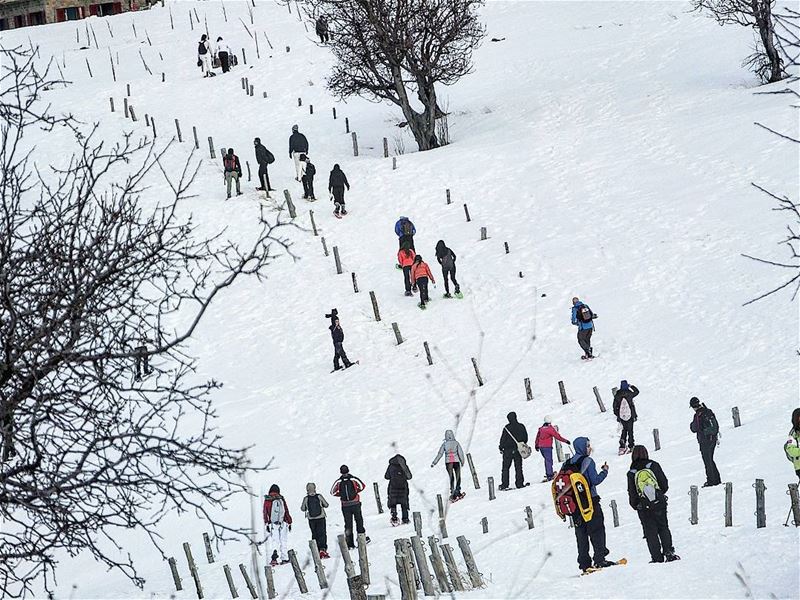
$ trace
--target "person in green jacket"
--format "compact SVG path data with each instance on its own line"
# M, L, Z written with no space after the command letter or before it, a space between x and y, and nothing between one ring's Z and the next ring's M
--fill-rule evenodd
M788 459L792 462L799 479L800 479L800 407L793 410L791 421L792 423L792 428L789 433L789 437L784 446L784 450Z

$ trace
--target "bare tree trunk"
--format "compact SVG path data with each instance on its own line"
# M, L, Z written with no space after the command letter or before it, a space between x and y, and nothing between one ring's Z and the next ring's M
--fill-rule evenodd
M761 2L758 0L750 0L752 8L766 56L770 65L770 76L768 82L771 83L779 81L783 78L782 62L779 54L775 46L775 39L774 22L772 16L772 5L768 2Z

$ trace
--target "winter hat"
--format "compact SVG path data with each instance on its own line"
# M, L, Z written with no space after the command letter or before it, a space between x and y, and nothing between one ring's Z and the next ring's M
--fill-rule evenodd
M306 486L306 490L308 495L315 495L316 493L316 485L313 483L309 482Z
M346 465L341 465L340 470L340 474L344 475L349 473L349 467Z
M628 380L621 380L620 385L620 390L627 390L629 389L629 385L627 381Z
M419 263L422 262L422 256L419 254L418 253L415 257L414 261L415 263Z
M692 397L690 400L690 407L695 409L699 407L701 403L697 397Z
M543 422L546 424L551 424L552 422L552 420L550 416L545 414Z
M228 148L228 155L233 155L234 153L234 152L233 148Z
M280 489L278 485L273 483L269 489L269 494L277 493L280 494Z
M259 144L261 141L259 137L256 137L254 140L254 144Z
M292 126L292 131L294 132L298 132L299 128L297 124L296 124Z

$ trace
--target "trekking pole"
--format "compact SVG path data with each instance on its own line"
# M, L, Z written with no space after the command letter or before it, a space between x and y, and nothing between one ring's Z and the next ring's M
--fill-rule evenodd
M787 515L787 518L784 524L785 528L789 526L789 521L791 517L792 513L792 508L791 506Z

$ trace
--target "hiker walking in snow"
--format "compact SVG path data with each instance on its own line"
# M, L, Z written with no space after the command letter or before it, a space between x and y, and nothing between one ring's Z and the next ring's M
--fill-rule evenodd
M714 413L709 409L696 397L692 397L690 401L690 407L696 411L689 429L696 434L706 473L706 481L702 487L711 487L721 484L721 478L713 457L718 441L719 427Z
M414 257L414 262L411 268L411 279L413 286L419 289L420 299L419 307L424 309L428 301L429 303L428 284L429 281L435 285L435 281L428 265L422 260L422 256L418 254Z
M292 133L289 139L289 157L293 159L296 171L296 181L301 181L301 171L300 154L308 154L309 146L307 139L303 134L299 132L299 128L296 124L292 126Z
M223 73L226 73L230 70L231 62L230 58L232 54L228 45L223 39L222 37L218 37L216 43L217 56Z
M203 34L198 45L198 66L200 66L204 74L204 77L210 77L212 73L212 51L210 43L206 34Z
M446 470L448 474L450 487L450 500L453 502L461 499L464 495L461 491L461 468L465 461L465 456L462 448L460 444L456 439L452 430L446 430L444 439L434 460L431 464L432 469L444 456Z
M456 279L456 256L454 252L446 246L443 240L438 240L436 247L436 257L442 268L442 276L445 288L444 298L451 298L449 290L449 285L448 278L450 278L454 286L454 292L456 296L460 296L460 287Z
M408 248L415 250L413 236L415 235L416 231L414 224L406 216L401 216L395 224L395 232L399 239L399 249Z
M329 39L329 30L327 18L323 15L316 20L315 27L315 31L317 35L320 39L320 43L324 44L328 43Z
M593 358L591 339L594 328L593 319L597 317L588 306L580 301L577 296L572 299L573 306L572 307L571 320L572 324L578 327L577 337L579 345L584 352L584 354L581 358L585 360L589 360Z
M578 564L581 571L585 571L591 567L600 568L616 564L605 559L609 552L606 546L606 536L603 513L596 487L606 479L608 472L608 465L604 462L598 474L594 460L590 457L593 451L590 441L587 437L579 437L574 439L573 444L575 455L564 463L561 470L554 480L554 484L565 483L562 479L562 473L569 471L581 473L589 486L588 493L591 510L587 511L588 521L582 510L578 510L571 515L573 522L578 552ZM590 544L593 550L593 555L589 554ZM567 487L555 485L554 487Z
M268 165L273 163L275 159L274 155L262 144L260 138L256 137L254 140L254 144L256 160L259 166L258 174L260 185L257 189L259 191L265 191L268 198L270 191L274 191L271 187L268 171Z
M554 475L553 468L552 447L554 438L569 445L572 443L568 440L560 435L556 426L552 424L552 420L550 416L545 416L543 424L538 430L535 440L535 450L541 452L545 465L545 476L543 482L552 480Z
M619 456L632 451L634 444L634 423L638 418L634 402L634 398L639 394L639 390L634 385L629 385L626 380L622 380L613 400L613 412L622 427L621 435L619 441Z
M414 250L407 248L398 251L397 259L399 267L402 269L404 280L405 296L412 296L411 270L416 256Z
M641 445L635 445L631 454L632 460L630 469L627 474L629 504L637 513L642 525L652 563L670 562L681 558L675 554L667 518L667 501L668 481L659 463L650 459L646 447Z
M516 412L509 412L507 416L508 423L503 429L499 444L499 449L502 455L502 460L501 483L498 489L503 490L509 489L509 482L510 468L513 461L515 472L515 484L516 488L520 488L525 487L525 483L522 466L523 457L520 451L520 446L527 443L528 439L528 434L524 425L518 422Z
M348 191L350 187L346 176L338 164L335 164L329 175L328 191L331 195L335 205L334 215L338 217L347 214L344 197L345 187Z
M385 479L388 480L387 498L388 498L387 504L390 509L391 515L391 523L394 527L399 524L397 516L397 505L401 505L402 515L402 524L409 524L409 489L408 482L412 477L411 471L407 465L405 458L401 455L397 454L389 460L389 464L385 473Z
M316 200L314 193L313 184L314 177L316 173L316 169L307 155L302 154L300 158L302 166L302 173L301 177L304 193L303 199L310 200Z
M269 494L265 496L263 507L263 515L267 536L267 555L272 548L271 565L275 566L279 564L285 564L289 562L287 545L288 539L288 533L291 529L292 519L289 513L288 506L277 484L273 484L269 490Z
M326 514L324 509L330 506L322 495L317 493L315 483L307 483L306 489L307 493L302 502L301 509L304 513L308 521L311 533L311 539L317 543L320 558L330 558L327 549Z
M331 321L330 329L335 352L333 360L334 367L334 371L341 370L340 359L344 362L344 368L349 368L353 364L348 358L343 348L344 334L335 308L330 315Z
M366 487L363 481L349 473L348 465L341 465L340 470L340 478L335 481L331 490L332 495L340 498L345 525L345 535L347 546L351 549L355 548L353 532L353 521L355 521L356 533L365 533L359 493ZM368 536L365 541L370 541Z
M791 461L799 479L800 477L800 408L795 408L791 416L792 427L789 433L789 437L784 446L784 449L787 459Z
M242 194L240 187L240 178L242 174L241 166L238 156L235 155L233 149L229 148L226 155L223 157L224 175L226 184L227 198L231 199L231 182L235 180L236 194L238 196Z

